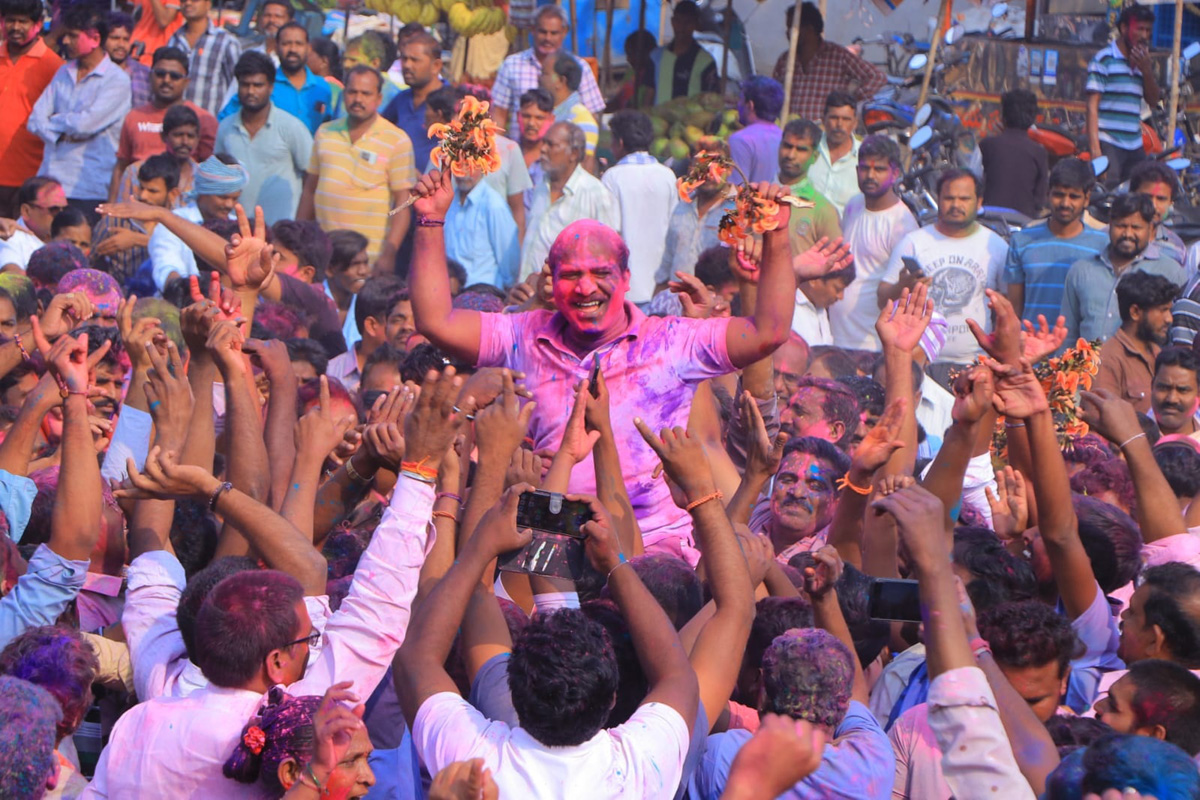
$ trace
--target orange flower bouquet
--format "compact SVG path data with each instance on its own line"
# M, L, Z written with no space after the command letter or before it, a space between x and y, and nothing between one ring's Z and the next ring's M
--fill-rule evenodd
M1086 435L1090 428L1079 416L1079 395L1081 391L1090 391L1100 366L1099 343L1079 338L1074 348L1069 348L1059 357L1043 361L1034 366L1034 370L1046 394L1061 444L1066 444L1071 438ZM998 418L994 441L997 453L1001 453L1006 445L1003 418Z
M500 160L495 138L500 129L489 116L489 103L468 95L462 99L456 118L448 123L436 123L428 129L428 136L440 141L431 152L431 160L439 169L448 170L455 176L462 177L475 172L488 174L500 169ZM411 197L406 203L392 210L391 215L414 203L416 197Z
M742 178L742 185L736 190L734 210L725 214L719 222L718 231L719 240L731 247L736 247L738 243L753 234L760 234L777 228L778 202L784 202L796 208L814 208L813 202L792 196L783 196L776 201L768 200L757 193L751 186L745 175L729 157L716 152L700 151L693 159L687 174L677 180L677 186L680 198L683 202L691 202L695 190L707 181L724 182L735 169Z

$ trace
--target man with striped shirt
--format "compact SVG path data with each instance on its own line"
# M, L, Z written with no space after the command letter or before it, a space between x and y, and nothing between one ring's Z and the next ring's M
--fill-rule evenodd
M1089 65L1086 87L1087 97L1087 130L1092 158L1107 156L1110 162L1105 183L1111 188L1128 179L1134 166L1146 157L1142 143L1140 116L1143 97L1152 108L1158 104L1160 94L1149 55L1149 43L1155 14L1149 6L1130 5L1123 10L1118 20L1118 37L1095 55Z

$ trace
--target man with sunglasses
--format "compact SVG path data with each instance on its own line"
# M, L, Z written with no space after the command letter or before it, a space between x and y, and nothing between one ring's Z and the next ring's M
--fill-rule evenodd
M54 178L42 176L27 179L18 190L17 199L19 214L16 230L4 241L0 241L0 270L15 265L23 270L33 252L51 239L51 228L54 216L66 208L67 199L62 185Z
M184 93L189 83L189 65L187 55L177 47L165 46L155 51L151 75L151 102L145 105L133 108L126 117L122 126L117 152L117 160L110 185L109 202L115 201L124 171L132 164L164 151L162 131L164 117L172 106L183 104L195 111L200 123L199 145L194 156L197 162L202 162L212 154L218 126L216 118L212 114L184 98Z

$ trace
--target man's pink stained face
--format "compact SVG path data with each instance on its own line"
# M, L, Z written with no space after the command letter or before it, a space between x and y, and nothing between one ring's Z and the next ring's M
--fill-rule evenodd
M575 236L573 243L567 247L554 272L552 286L555 306L566 319L573 331L588 338L603 338L625 323L624 301L629 288L630 273L619 264L614 232L599 223L577 223L570 227L579 229L566 235Z

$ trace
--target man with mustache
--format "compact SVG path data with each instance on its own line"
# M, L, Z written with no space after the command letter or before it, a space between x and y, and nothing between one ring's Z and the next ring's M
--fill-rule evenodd
M1115 289L1117 281L1123 275L1134 272L1161 275L1181 288L1185 282L1184 269L1174 260L1164 256L1152 242L1155 208L1150 198L1139 194L1124 194L1116 197L1111 208L1109 231L1109 245L1097 255L1075 261L1065 279L1061 311L1067 330L1066 342L1073 345L1080 336L1088 341L1109 339L1121 325Z
M1157 275L1126 274L1118 283L1116 289L1119 310L1122 322L1120 329L1100 349L1101 364L1095 382L1097 388L1108 389L1130 403L1139 413L1146 413L1151 407L1150 396L1154 373L1154 362L1162 347L1166 345L1172 322L1172 303L1179 294L1179 287L1167 279Z
M1196 417L1199 405L1197 372L1200 367L1200 361L1194 351L1178 347L1169 347L1160 352L1155 360L1155 371L1150 400L1152 415L1163 435L1181 434L1200 442L1200 420Z
M895 185L903 173L899 146L887 136L873 135L865 138L858 146L857 181L860 194L848 199L842 221L842 234L855 258L856 279L845 288L842 301L828 308L829 325L835 342L842 347L878 351L882 348L875 327L878 311L876 294L891 253L902 238L919 227L916 220L895 191Z

